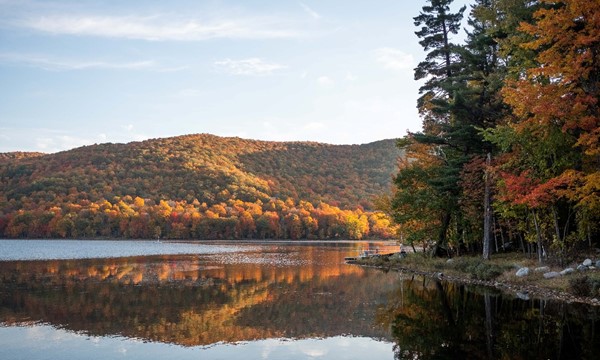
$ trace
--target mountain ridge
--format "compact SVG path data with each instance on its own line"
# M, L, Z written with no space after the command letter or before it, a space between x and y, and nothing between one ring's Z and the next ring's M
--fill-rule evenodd
M323 201L346 208L360 206L371 208L372 197L388 191L391 185L391 177L396 170L394 158L402 155L395 147L395 140L391 139L360 145L335 145L304 141L280 142L224 137L207 134L194 134L117 144L109 143L84 146L56 153L15 156L11 158L7 153L0 154L5 164L0 170L0 176L7 185L0 189L9 199L21 196L29 196L48 186L63 194L68 192L59 179L64 176L71 185L91 196L91 200L129 195L146 198L193 199L210 202L217 200L219 193L226 190L233 196L246 200L265 199L272 197L285 198L289 197L316 202ZM170 179L171 183L180 185L176 192L157 179L150 183L138 180L149 178L150 174L145 169L157 165L176 174L181 181ZM114 191L98 191L100 186L112 186ZM170 178L156 167L156 174ZM28 185L15 180L27 180ZM110 180L102 182L97 176ZM157 188L161 191L152 191L149 187Z
M312 142L275 142L216 136L207 134L195 134L120 144L95 144L53 154L21 153L0 156L0 237L130 238L214 239L283 238L288 239L389 238L394 236L394 227L384 213L373 211L373 198L390 191L392 178L400 152L392 139L361 145L334 145Z

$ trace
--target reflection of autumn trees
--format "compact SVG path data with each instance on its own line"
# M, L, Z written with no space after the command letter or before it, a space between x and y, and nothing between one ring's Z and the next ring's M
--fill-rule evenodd
M384 290L392 285L390 278L382 278L370 272L341 277L332 277L314 282L304 282L279 285L279 296L271 302L264 302L252 307L243 309L240 313L236 322L241 325L257 327L266 331L278 331L281 337L305 337L309 335L315 337L343 335L349 334L382 338L389 338L389 332L385 329L376 327L371 323L378 305L385 301Z
M396 359L489 358L510 359L553 358L592 358L600 349L600 335L594 330L600 323L600 314L594 308L542 300L527 300L508 299L485 289L471 289L459 284L443 283L422 277L411 277L402 282L399 287L390 294L389 302L378 310L377 321L382 327L391 329L395 342Z
M392 140L357 146L338 146L313 143L287 143L255 141L206 135L191 135L126 144L108 144L89 146L55 154L41 155L5 154L0 162L0 236L16 238L24 237L47 238L101 237L189 239L254 238L326 239L335 238L389 238L395 234L388 219L383 213L367 211L374 196L388 191L399 153Z
M385 331L373 329L371 323L359 319L372 317L376 303L381 300L382 289L391 286L390 280L357 267L344 265L342 252L328 252L326 261L319 252L303 251L298 265L280 266L252 262L223 265L223 260L209 256L201 258L188 256L90 260L15 262L0 262L0 321L11 323L39 321L94 335L119 335L185 345L206 345L221 341L230 342L288 336L302 337L313 336L334 336L348 333L370 336L385 336Z

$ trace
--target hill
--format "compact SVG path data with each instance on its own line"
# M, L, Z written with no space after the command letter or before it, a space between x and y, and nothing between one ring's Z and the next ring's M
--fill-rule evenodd
M92 208L120 204L136 207L127 219L129 223L140 212L153 215L153 207L165 202L170 207L193 207L203 218L211 207L222 206L225 211L210 211L222 218L240 221L240 211L231 211L234 202L246 211L251 204L259 206L263 212L251 215L254 224L269 206L279 216L280 228L286 230L263 235L267 237L310 237L306 228L291 236L282 219L287 214L284 209L297 209L300 203L331 208L352 212L372 209L372 198L389 191L399 152L395 145L395 140L385 140L363 145L332 145L310 142L273 142L220 137L206 134L198 134L120 144L104 144L88 146L58 153L45 155L22 153L0 154L0 207L1 215L0 232L4 228L5 236L25 236L14 223L20 212L27 211L34 220L41 216L48 220L59 208L62 217L70 213L79 218L84 210L90 212ZM104 235L98 225L80 224L84 231L74 231L74 222L63 233L95 236ZM136 237L154 235L146 233L133 236L127 225L119 226L119 230L108 232L107 236ZM160 227L162 235L172 232L172 221L166 226L154 220L152 227ZM191 226L186 226L184 237L193 237ZM249 237L261 235L254 229ZM26 230L26 236L31 236L31 230ZM317 236L327 238L333 234L328 235Z
M15 159L24 159L28 158L42 156L46 154L39 152L26 152L14 151L16 152L0 153L0 161L10 160Z

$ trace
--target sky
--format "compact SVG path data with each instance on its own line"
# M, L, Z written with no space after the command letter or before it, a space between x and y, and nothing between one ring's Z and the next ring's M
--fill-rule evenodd
M17 151L55 152L97 143L121 143L188 134L202 133L274 141L314 141L335 144L359 144L404 136L407 131L419 131L421 122L416 107L419 84L413 80L413 68L426 56L419 44L412 18L417 15L426 1L384 0L357 1L337 0L246 0L242 1L80 0L0 0L0 152ZM458 0L452 6L453 11L469 1Z

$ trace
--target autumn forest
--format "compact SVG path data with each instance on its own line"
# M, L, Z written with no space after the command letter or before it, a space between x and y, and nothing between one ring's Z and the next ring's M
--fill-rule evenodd
M477 0L469 7L451 10L452 0L428 0L414 20L420 43L427 55L415 70L415 79L422 81L418 106L423 122L423 132L410 134L399 142L406 154L395 180L396 190L388 205L406 241L420 244L437 255L479 252L487 259L493 251L511 249L526 252L542 261L564 262L580 251L600 246L600 2L585 0L550 1L498 0ZM452 41L460 34L466 34L463 41ZM463 18L467 14L467 28L462 30Z
M374 209L373 202L379 194L389 191L400 152L395 146L395 140L386 140L364 145L343 146L304 142L273 142L226 138L205 134L201 134L123 144L105 144L88 146L54 154L26 153L6 153L0 155L0 235L11 238L104 238L165 239L343 239L390 238L395 236L395 229L387 215Z

